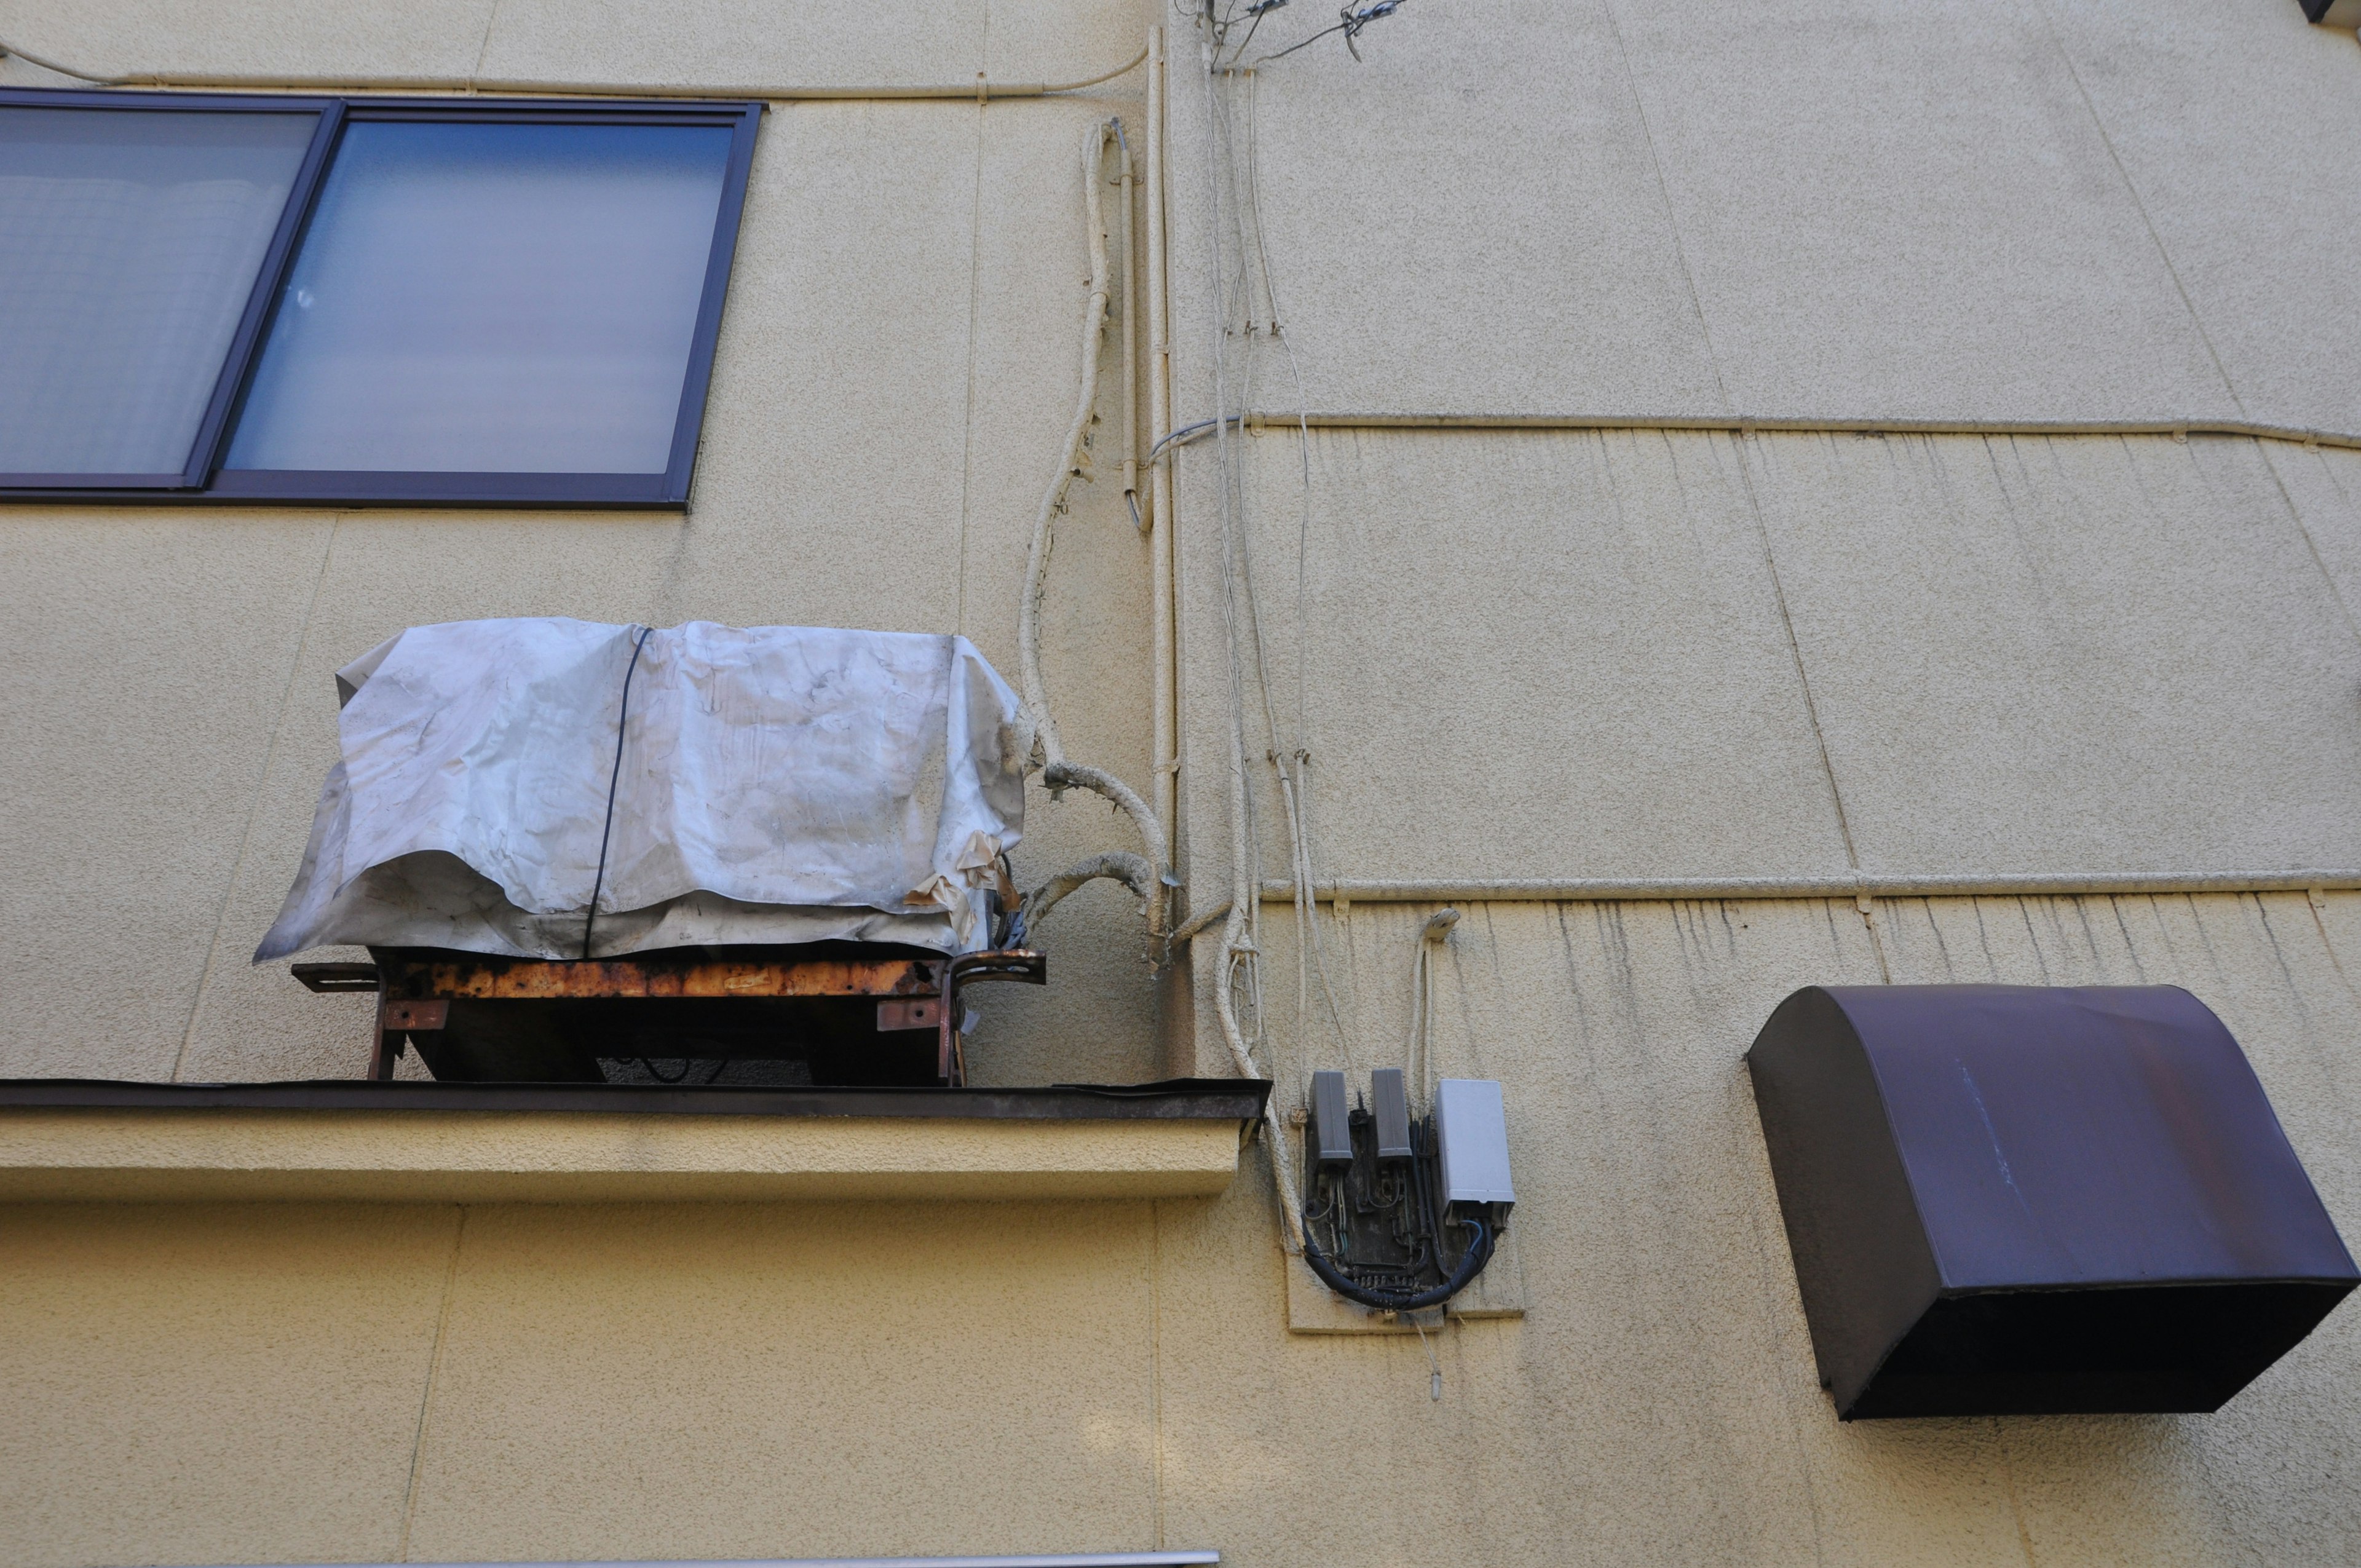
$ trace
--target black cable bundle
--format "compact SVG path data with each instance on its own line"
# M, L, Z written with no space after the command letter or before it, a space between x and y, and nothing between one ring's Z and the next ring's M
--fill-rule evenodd
M1348 1299L1380 1310L1412 1311L1442 1304L1467 1287L1490 1262L1497 1242L1497 1227L1488 1217L1473 1212L1454 1216L1436 1198L1436 1156L1432 1122L1422 1118L1411 1124L1411 1152L1406 1169L1410 1191L1388 1200L1386 1178L1380 1173L1367 1193L1373 1204L1410 1217L1410 1229L1394 1228L1396 1245L1413 1246L1409 1259L1394 1265L1340 1263L1322 1248L1317 1239L1318 1225L1323 1219L1333 1222L1340 1244L1352 1243L1351 1209L1372 1210L1354 1198L1356 1177L1379 1171L1367 1111L1356 1111L1351 1117L1355 1152L1354 1163L1342 1173L1315 1179L1314 1191L1323 1183L1333 1183L1333 1200L1323 1206L1308 1201L1303 1210L1303 1254L1306 1263L1330 1288ZM1379 1267L1414 1277L1431 1267L1443 1277L1439 1284L1422 1288L1389 1288L1363 1282L1347 1270ZM1456 1266L1446 1271L1442 1267L1444 1230L1457 1223L1475 1233Z
M1304 1242L1304 1260L1330 1288L1349 1299L1377 1309L1399 1311L1415 1310L1442 1304L1461 1291L1480 1274L1494 1254L1494 1237L1490 1226L1472 1217L1463 1221L1477 1233L1458 1266L1442 1284L1413 1293L1388 1291L1366 1287L1350 1278L1320 1250L1307 1225Z

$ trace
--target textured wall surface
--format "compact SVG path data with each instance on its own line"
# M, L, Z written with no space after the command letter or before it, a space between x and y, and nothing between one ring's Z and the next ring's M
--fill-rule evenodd
M2361 192L2308 150L2313 137L2361 134L2353 34L2307 27L2293 4L2103 0L1669 1L1439 0L1372 26L1360 67L1319 45L1265 66L1235 92L1228 143L1257 155L1273 293L1298 345L1312 409L2018 421L2238 417L2355 431L2361 402L2350 368L2361 347L2361 288L2342 260L2361 214ZM1176 76L1179 195L1204 200L1202 87ZM1176 263L1202 266L1202 236L1176 242ZM1273 383L1257 406L1292 408L1292 389Z
M1378 879L1843 874L1851 865L1887 873L2257 872L2361 865L2361 639L2353 619L2361 530L2361 453L2229 437L1935 436L1673 432L1312 432L1308 529L1300 434L1274 424L1238 441L1273 714L1287 751L1303 717L1322 875ZM1189 778L1200 883L1226 877L1218 540L1191 534L1184 575L1192 645ZM1266 803L1263 857L1274 878L1288 865L1281 813ZM1253 757L1264 779L1262 709L1249 696Z
M1527 1315L1442 1332L1440 1402L1418 1337L1292 1335L1264 1151L1218 1199L1058 1203L0 1205L0 1562L32 1565L752 1557L1218 1546L1231 1563L2183 1563L2361 1560L2361 1319L2349 1305L2219 1415L1837 1423L1817 1385L1741 1054L1796 986L1933 980L2185 984L2238 1035L2339 1225L2361 1233L2361 893L2123 897L1471 905L1433 969L1435 1065L1507 1087ZM107 74L265 73L790 85L1074 79L1117 64L1170 23L1174 422L1235 409L2083 424L2273 422L2361 435L2361 189L2334 155L2361 132L2361 50L2279 0L1418 2L1364 32L1357 66L1333 38L1207 92L1191 29L1153 5L1016 0L829 8L721 0L442 0L390 10L334 0L0 0L0 39ZM2215 872L2361 868L2361 452L2224 437L1271 429L1179 451L1180 865L1198 911L1228 896L1229 626L1240 626L1258 874L1286 875L1288 839L1268 753L1306 747L1319 872L1364 879ZM333 669L405 624L504 613L966 631L1008 674L1030 521L1071 410L1083 269L1076 150L1098 115L1142 129L1138 74L1077 99L778 104L763 124L687 514L0 509L0 1075L263 1080L357 1072L367 1012L245 961L291 878L333 741ZM988 1083L1229 1071L1208 991L1214 940L1158 981L1125 895L1098 885L1052 916L1053 985L995 991L969 1059ZM1044 603L1046 674L1071 751L1148 782L1149 561L1104 470L1071 494ZM1285 904L1259 906L1263 1058L1291 1106L1310 1069L1400 1061L1422 905L1356 904L1303 941ZM1128 838L1101 801L1034 793L1021 867L1036 875ZM1327 23L1300 6L1271 16L1255 55ZM6 58L0 83L60 82Z
M2353 1560L2361 1320L2344 1310L2218 1415L1837 1423L1817 1381L1741 1054L1778 998L1805 981L2180 982L2215 1007L2244 1044L2339 1225L2361 1228L2361 1075L2352 1065L2361 895L1881 902L1872 931L1849 904L1500 905L1471 910L1436 967L1433 1052L1441 1070L1499 1076L1508 1087L1528 1315L1453 1326L1433 1342L1445 1388L1435 1403L1416 1338L1290 1335L1260 1161L1221 1198L1140 1204L11 1208L0 1216L0 1371L13 1392L0 1439L0 1513L12 1562L58 1563L711 1557L1218 1546L1233 1563L2196 1563ZM1267 920L1273 1029L1291 1060L1360 1069L1395 1058L1421 906L1359 906L1323 931L1354 1045L1296 1018L1285 912Z

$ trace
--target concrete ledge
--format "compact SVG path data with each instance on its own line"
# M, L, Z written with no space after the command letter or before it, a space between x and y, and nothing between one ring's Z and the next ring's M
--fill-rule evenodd
M289 1104L290 1098L352 1099L356 1084L237 1086L73 1085L23 1080L0 1083L0 1201L284 1201L597 1202L663 1201L1128 1199L1217 1194L1234 1177L1242 1137L1266 1086L1246 1083L1110 1091L1113 1114L991 1113L990 1104L1012 1091L722 1091L708 1099L595 1085L585 1110L455 1108L437 1100L528 1099L560 1086L387 1084L365 1086L360 1104ZM876 1093L938 1096L958 1109L863 1114L811 1104Z

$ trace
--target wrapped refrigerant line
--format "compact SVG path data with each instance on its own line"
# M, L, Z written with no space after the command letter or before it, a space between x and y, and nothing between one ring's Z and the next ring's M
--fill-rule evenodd
M340 670L339 759L326 775L302 868L256 962L329 945L435 948L534 959L606 958L664 948L851 940L967 953L991 944L988 891L999 885L1001 857L1021 839L1028 730L1018 696L964 637L788 627L734 629L702 621L658 630L553 618L465 621L410 629Z

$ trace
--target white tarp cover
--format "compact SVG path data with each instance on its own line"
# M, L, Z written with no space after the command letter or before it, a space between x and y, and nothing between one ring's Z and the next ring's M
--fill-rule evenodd
M1020 839L1024 797L1018 697L964 637L784 627L737 630L702 621L659 630L552 618L456 622L408 630L339 671L341 757L324 782L303 864L256 962L331 944L438 947L522 957L582 958L594 885L593 957L698 944L857 939L968 951L988 939L983 900L995 858ZM617 773L617 739L627 671L630 700Z

